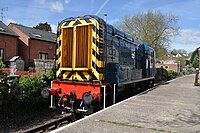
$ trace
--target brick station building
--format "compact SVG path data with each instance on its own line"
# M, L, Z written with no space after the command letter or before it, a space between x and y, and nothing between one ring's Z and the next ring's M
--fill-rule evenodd
M56 34L49 32L36 29L18 24L12 23L11 23L7 26L11 29L19 36L18 53L19 56L25 61L25 65L26 69L34 66L34 59L43 59L41 60L49 59L53 59L54 57L55 52L56 48Z
M167 70L171 70L175 72L180 72L180 65L178 62L177 64L175 60L166 60L164 61L157 61L156 66L156 68L161 68L162 67L166 69Z
M0 59L1 59L5 62L7 62L14 56L18 55L18 40L19 42L18 38L19 36L10 29L1 21L0 22Z

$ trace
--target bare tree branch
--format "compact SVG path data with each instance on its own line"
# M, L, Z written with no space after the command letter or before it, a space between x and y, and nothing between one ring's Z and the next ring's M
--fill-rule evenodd
M118 28L126 32L127 32L137 38L141 39L153 47L158 54L160 52L158 52L159 50L163 51L167 51L167 48L169 48L171 40L171 38L178 34L179 30L179 29L176 25L178 19L177 17L170 14L164 14L160 12L156 11L149 11L146 13L139 13L133 16L127 16L123 17L121 22L117 25ZM158 55L160 59L161 57L166 53L162 53L162 55Z

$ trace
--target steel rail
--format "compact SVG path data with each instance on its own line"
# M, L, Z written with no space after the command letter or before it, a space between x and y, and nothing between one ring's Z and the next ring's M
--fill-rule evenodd
M44 132L45 132L56 129L57 128L62 124L60 123L67 122L71 122L72 118L72 115L69 115L65 116L61 118L57 119L47 123L37 126L27 130L23 130L25 131L21 130L20 132L29 133Z

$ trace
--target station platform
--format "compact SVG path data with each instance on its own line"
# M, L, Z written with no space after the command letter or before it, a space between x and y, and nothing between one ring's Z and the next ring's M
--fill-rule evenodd
M117 133L142 132L142 133L153 132L200 132L200 87L194 85L194 81L195 75L189 75L169 81L167 84L158 86L157 88L136 96L134 96L128 99L98 112L82 119L53 131L51 132L71 132L80 133L84 132L89 133L103 133L112 132Z

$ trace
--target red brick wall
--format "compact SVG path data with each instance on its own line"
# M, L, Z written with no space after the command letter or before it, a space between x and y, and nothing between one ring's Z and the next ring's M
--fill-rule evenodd
M27 69L29 66L29 62L39 58L39 52L46 53L48 54L48 59L52 59L55 52L56 47L56 43L44 41L43 40L29 39L27 35L26 35L17 28L13 24L9 24L9 28L11 28L16 34L20 36L19 39L20 39L19 43L19 47L18 52L19 50L19 56L25 61L25 65Z
M14 31L19 37L18 52L19 55L22 59L23 60L25 61L25 66L28 67L28 55L27 57L28 53L28 50L29 40L28 36L23 33L22 31L17 28L16 27L16 26L11 23L11 24L8 25L8 27Z
M1 34L0 35L0 48L3 48L4 50L4 61L7 61L11 58L16 55L18 55L18 37L14 36L7 35Z
M28 66L28 55L27 57L28 53L28 47L25 43L20 40L19 39L18 51L19 55L22 59L23 60L25 61L25 66Z
M55 53L56 47L56 43L44 41L34 39L30 39L29 41L30 55L30 59L39 59L39 54L40 52L45 53L49 54L48 55L48 59L53 59Z
M160 68L161 66L166 69L169 70L176 71L174 72L179 72L179 67L177 63L173 64L166 64L156 63L156 68Z

